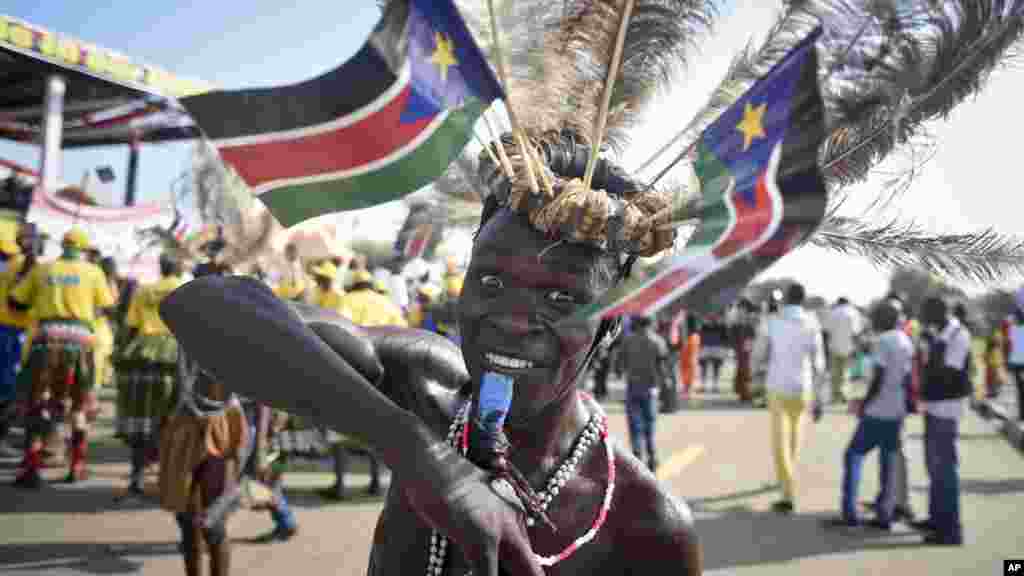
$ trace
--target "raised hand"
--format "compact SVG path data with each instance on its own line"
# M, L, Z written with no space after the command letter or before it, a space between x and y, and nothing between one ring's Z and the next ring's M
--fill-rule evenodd
M491 476L455 452L438 434L439 426L450 419L456 389L469 380L457 349L444 339L418 331L390 329L364 330L331 313L285 304L261 283L247 278L209 276L190 282L167 297L161 305L161 315L186 351L230 390L367 442L394 472L397 484L422 520L457 542L477 576L498 576L499 559L504 572L517 575L543 576L527 540L524 513L491 487Z

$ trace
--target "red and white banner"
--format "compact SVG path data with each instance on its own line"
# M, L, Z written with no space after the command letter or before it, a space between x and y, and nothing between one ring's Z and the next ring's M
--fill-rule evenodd
M139 232L154 226L169 227L174 219L173 207L167 203L149 203L131 207L89 206L58 198L54 194L37 189L27 219L54 240L47 245L47 256L56 256L59 239L72 227L83 229L88 235L92 244L105 256L114 257L121 275L134 277L144 282L155 281L158 277L158 260L161 248L157 246L145 249L139 239Z

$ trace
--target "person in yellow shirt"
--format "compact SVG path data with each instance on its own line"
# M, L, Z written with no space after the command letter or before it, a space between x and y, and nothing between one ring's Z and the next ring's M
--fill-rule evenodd
M298 254L297 247L293 244L288 244L285 248L285 258L288 264L288 270L285 276L273 290L274 294L280 298L285 300L296 301L303 301L308 287L303 268Z
M18 487L39 488L42 483L41 472L43 439L55 427L62 423L70 401L71 436L70 447L70 469L66 482L74 482L83 478L85 473L87 425L86 413L96 401L93 395L93 325L97 316L105 312L116 303L105 276L98 266L82 259L82 251L89 246L89 239L81 229L73 228L63 236L61 257L53 262L38 265L13 288L8 297L8 305L20 311L31 310L38 323L27 362L19 377L19 386L28 399L27 437L25 460L15 482Z
M393 326L408 327L407 323L400 309L392 302L390 298L374 290L372 276L365 268L353 272L353 282L348 292L342 297L339 312L355 324L362 326Z
M31 269L35 262L34 254L30 250L28 258L23 255L21 245L25 243L24 234L19 234L19 242L15 242L13 238L0 238L0 254L4 267L0 275L0 455L13 457L20 453L6 443L15 405L17 370L21 361L24 333L31 320L29 314L15 310L9 307L6 302L9 292L21 277Z
M329 260L325 260L318 265L312 268L311 273L316 284L313 290L312 302L315 306L340 313L341 309L341 304L344 294L340 291L334 288L334 283L337 277L338 273L337 267Z
M184 283L181 264L173 257L165 254L160 257L159 263L161 279L154 283L137 289L130 303L125 321L125 328L128 332L125 346L119 351L117 359L119 393L117 429L120 435L127 439L132 450L130 480L127 495L139 496L143 494L143 476L147 455L158 444L160 425L173 407L173 395L178 369L178 343L159 316L159 305L167 295Z
M114 368L112 360L115 344L114 322L105 313L97 316L94 326L95 341L94 348L94 371L95 387L99 387L112 384L114 380ZM117 281L116 262L110 257L101 257L97 264L104 273L112 294L117 301L120 292Z

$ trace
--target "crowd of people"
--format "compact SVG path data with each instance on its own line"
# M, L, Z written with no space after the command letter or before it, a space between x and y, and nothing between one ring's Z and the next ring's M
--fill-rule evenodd
M144 475L148 466L159 465L161 505L177 515L188 574L198 573L203 546L208 550L213 575L228 574L231 556L223 519L239 501L238 478L253 478L270 492L264 503L275 524L262 541L285 541L297 534L298 524L281 487L289 458L333 458L336 481L323 495L334 500L349 497L344 482L352 456L370 459L370 494L381 493L381 466L372 447L228 391L186 355L160 316L161 301L192 277L236 273L216 259L217 248L207 250L209 258L190 271L168 253L159 258L159 280L144 285L119 276L112 260L96 252L85 233L75 228L64 234L58 259L41 261L41 240L33 225L22 225L16 238L0 239L0 377L0 448L22 457L15 485L29 490L43 487L42 468L67 465L66 483L87 478L88 433L97 412L96 390L104 385L117 388L116 434L131 448L129 485L123 498L145 498ZM795 472L806 420L820 421L825 403L845 403L861 419L846 451L837 526L889 529L894 521L907 521L927 532L927 542L958 545L963 542L956 454L957 426L973 388L972 336L963 308L937 298L926 299L917 315L906 308L906 296L892 293L865 314L843 297L828 309L807 310L803 286L794 283L784 294L777 289L762 303L744 297L723 314L702 316L684 311L671 318L633 317L596 349L590 369L596 399L608 400L608 380L617 373L627 380L625 399L633 454L652 470L658 469L655 432L659 400L663 411L676 401L689 401L698 389L713 395L722 393L726 362L733 365L733 391L743 403L760 403L770 410L772 447L782 497L772 508L783 514L796 510L800 488ZM465 277L453 260L440 275L421 263L401 270L368 269L366 257L305 260L293 244L285 247L286 272L271 283L257 267L250 274L268 285L279 300L334 312L357 325L422 328L461 343L455 309ZM1024 368L1024 310L1020 309L987 338L983 356L986 393L995 394L1009 372L1019 385ZM908 415L921 412L925 418L925 455L930 482L928 517L919 521L909 505L901 426ZM877 448L881 455L881 486L871 520L864 520L856 502L864 455ZM850 378L865 378L869 391L864 399L850 399ZM20 422L26 432L23 446L16 448L6 439L12 425Z
M959 423L972 399L997 396L1009 375L1015 379L1020 397L1021 362L1024 357L1024 308L1019 297L1017 311L981 338L983 353L974 351L974 328L964 305L936 297L925 298L917 314L907 308L907 295L893 292L864 312L841 297L831 307L812 310L806 306L804 287L793 283L784 294L776 289L761 306L744 297L726 314L701 317L683 312L670 319L634 318L623 339L591 369L598 396L606 396L608 375L618 370L627 382L626 402L632 451L656 468L655 439L656 390L660 390L662 412L677 399L685 401L698 386L711 394L720 393L722 359L733 359L735 393L743 403L762 399L770 412L772 449L781 497L772 508L787 515L796 509L799 493L796 469L806 421L820 422L826 403L845 405L860 421L843 457L844 474L840 492L840 515L828 524L839 527L890 530L893 522L904 521L925 532L925 543L959 546L964 541L960 510L957 444ZM902 432L905 419L914 414L924 415L925 462L930 482L927 518L921 520L910 507ZM876 448L880 451L880 491L871 506L875 516L864 520L857 497L863 459ZM866 397L851 397L851 380L861 380L867 387ZM668 367L678 361L677 372Z
M43 469L67 466L66 483L76 483L88 478L89 431L98 414L97 391L106 386L117 389L115 434L130 448L128 489L115 500L146 498L144 479L147 469L158 465L160 505L175 513L181 529L187 573L198 573L202 546L209 551L212 574L228 574L230 562L229 545L221 518L239 499L229 488L242 476L257 479L269 494L264 503L274 520L274 529L259 540L267 542L289 540L299 527L281 488L289 457L333 458L336 481L323 495L334 500L347 498L345 478L352 455L370 458L370 495L381 493L381 468L373 451L355 440L303 423L300 419L228 392L186 356L161 318L158 308L166 296L195 276L237 274L216 257L225 245L214 240L203 247L207 257L191 270L169 252L159 258L159 280L145 284L119 275L114 260L99 253L83 230L74 227L61 238L59 257L44 260L44 239L32 224L21 224L14 238L0 238L0 450L7 457L20 457L15 487L38 490L45 485ZM452 260L441 275L428 266L411 267L414 274L368 269L366 258L304 260L292 244L285 248L286 273L271 283L257 266L249 274L271 285L274 294L284 301L330 310L360 326L420 327L459 341L451 306L461 291L462 274ZM24 428L23 444L15 447L10 431L15 425Z

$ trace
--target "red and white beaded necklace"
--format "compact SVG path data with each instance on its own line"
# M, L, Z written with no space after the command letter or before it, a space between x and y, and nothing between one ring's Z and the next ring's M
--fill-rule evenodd
M607 421L603 414L595 413L582 432L571 454L549 478L543 491L539 494L543 510L547 510L551 503L570 478L574 476L582 460L599 437L604 446L607 457L608 481L600 511L589 529L560 552L550 556L535 555L537 562L544 567L550 567L570 557L580 548L594 539L605 522L613 500L616 472L614 457L608 438ZM460 409L449 428L446 440L451 446L459 449L461 454L465 456L468 452L469 430L467 423L471 400L467 400ZM430 541L430 552L426 572L426 576L439 576L443 573L450 540L433 530ZM534 522L532 518L528 518L527 523L532 526Z

